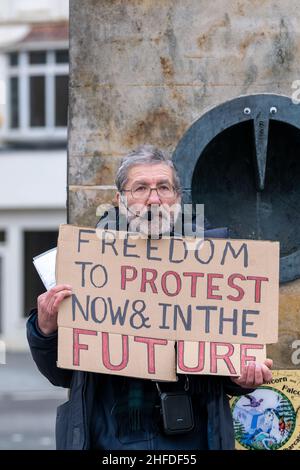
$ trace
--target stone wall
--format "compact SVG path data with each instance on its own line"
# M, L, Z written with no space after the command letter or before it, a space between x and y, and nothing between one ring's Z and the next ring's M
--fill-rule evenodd
M111 203L114 193L114 175L121 158L126 152L139 144L148 142L172 152L185 131L209 108L240 95L268 92L291 96L293 81L300 78L299 41L300 12L297 0L125 0L72 0L70 14L70 32L71 64L70 77L69 152L69 223L94 226L98 218L96 214L97 207L104 202ZM280 344L270 349L278 367L291 367L292 340L299 337L300 280L282 287L280 301Z

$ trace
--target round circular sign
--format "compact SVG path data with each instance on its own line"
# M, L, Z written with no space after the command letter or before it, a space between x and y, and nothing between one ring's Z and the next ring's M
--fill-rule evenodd
M232 412L235 434L236 439L242 447L251 450L276 450L283 446L289 439L292 435L295 428L296 420L296 414L292 404L285 394L275 388L269 387L260 387L250 394L244 395L235 399L232 405Z

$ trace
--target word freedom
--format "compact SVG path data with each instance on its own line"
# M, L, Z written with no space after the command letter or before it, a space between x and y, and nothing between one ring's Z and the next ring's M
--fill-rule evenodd
M215 252L215 241L211 239L196 239L188 243L186 239L174 237L166 240L153 240L149 238L145 240L145 252L141 254L136 250L137 244L133 243L134 239L133 235L129 233L125 233L123 239L118 239L118 232L106 231L99 230L79 229L77 247L77 252L80 254L89 243L95 244L89 238L85 238L83 234L90 235L97 234L99 241L99 251L101 255L110 255L113 257L123 256L128 258L143 259L151 261L161 261L179 264L188 261L189 257L194 257L197 262L201 265L207 265L214 260ZM235 251L232 241L227 241L222 252L219 262L222 267L225 264L228 258L233 259L242 258L244 268L248 267L248 247L246 242L242 243L237 252ZM160 249L165 246L168 242L168 252L164 256L160 255ZM203 251L205 251L205 257L201 256Z

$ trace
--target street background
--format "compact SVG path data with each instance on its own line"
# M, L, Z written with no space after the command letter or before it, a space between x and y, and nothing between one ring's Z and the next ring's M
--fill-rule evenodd
M34 257L56 246L59 225L66 222L67 130L69 59L69 0L1 0L0 17L0 450L16 450L55 449L55 428L56 408L67 399L67 391L53 386L39 372L31 357L26 337L26 322L32 308L36 307L36 299L45 289L33 265Z
M44 450L55 449L55 424L56 408L62 403L67 400L67 390L52 386L39 372L29 353L8 353L6 359L7 364L0 364L0 450L22 450L29 449Z

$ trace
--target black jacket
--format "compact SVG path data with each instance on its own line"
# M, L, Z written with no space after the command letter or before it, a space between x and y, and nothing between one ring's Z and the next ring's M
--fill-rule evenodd
M192 449L197 450L197 430L197 418L194 431L187 434L169 437L165 436L158 428L148 429L132 433L126 428L120 428L111 413L115 405L116 394L122 393L122 389L118 385L118 379L126 389L131 380L138 380L125 377L120 378L110 375L61 369L56 366L57 354L57 333L47 337L42 334L37 327L37 309L31 312L27 325L27 335L33 359L41 373L55 386L70 388L69 401L58 407L56 425L56 439L57 449L90 449L95 425L95 412L96 414L97 432L103 449L111 449L132 450L141 449L146 450L155 449L159 450L166 449ZM205 398L205 407L207 419L207 448L217 450L234 448L234 433L228 395L240 395L251 392L236 385L227 377L218 377L206 376L205 381L208 386ZM204 236L227 237L226 229L218 229L219 232L206 231Z

